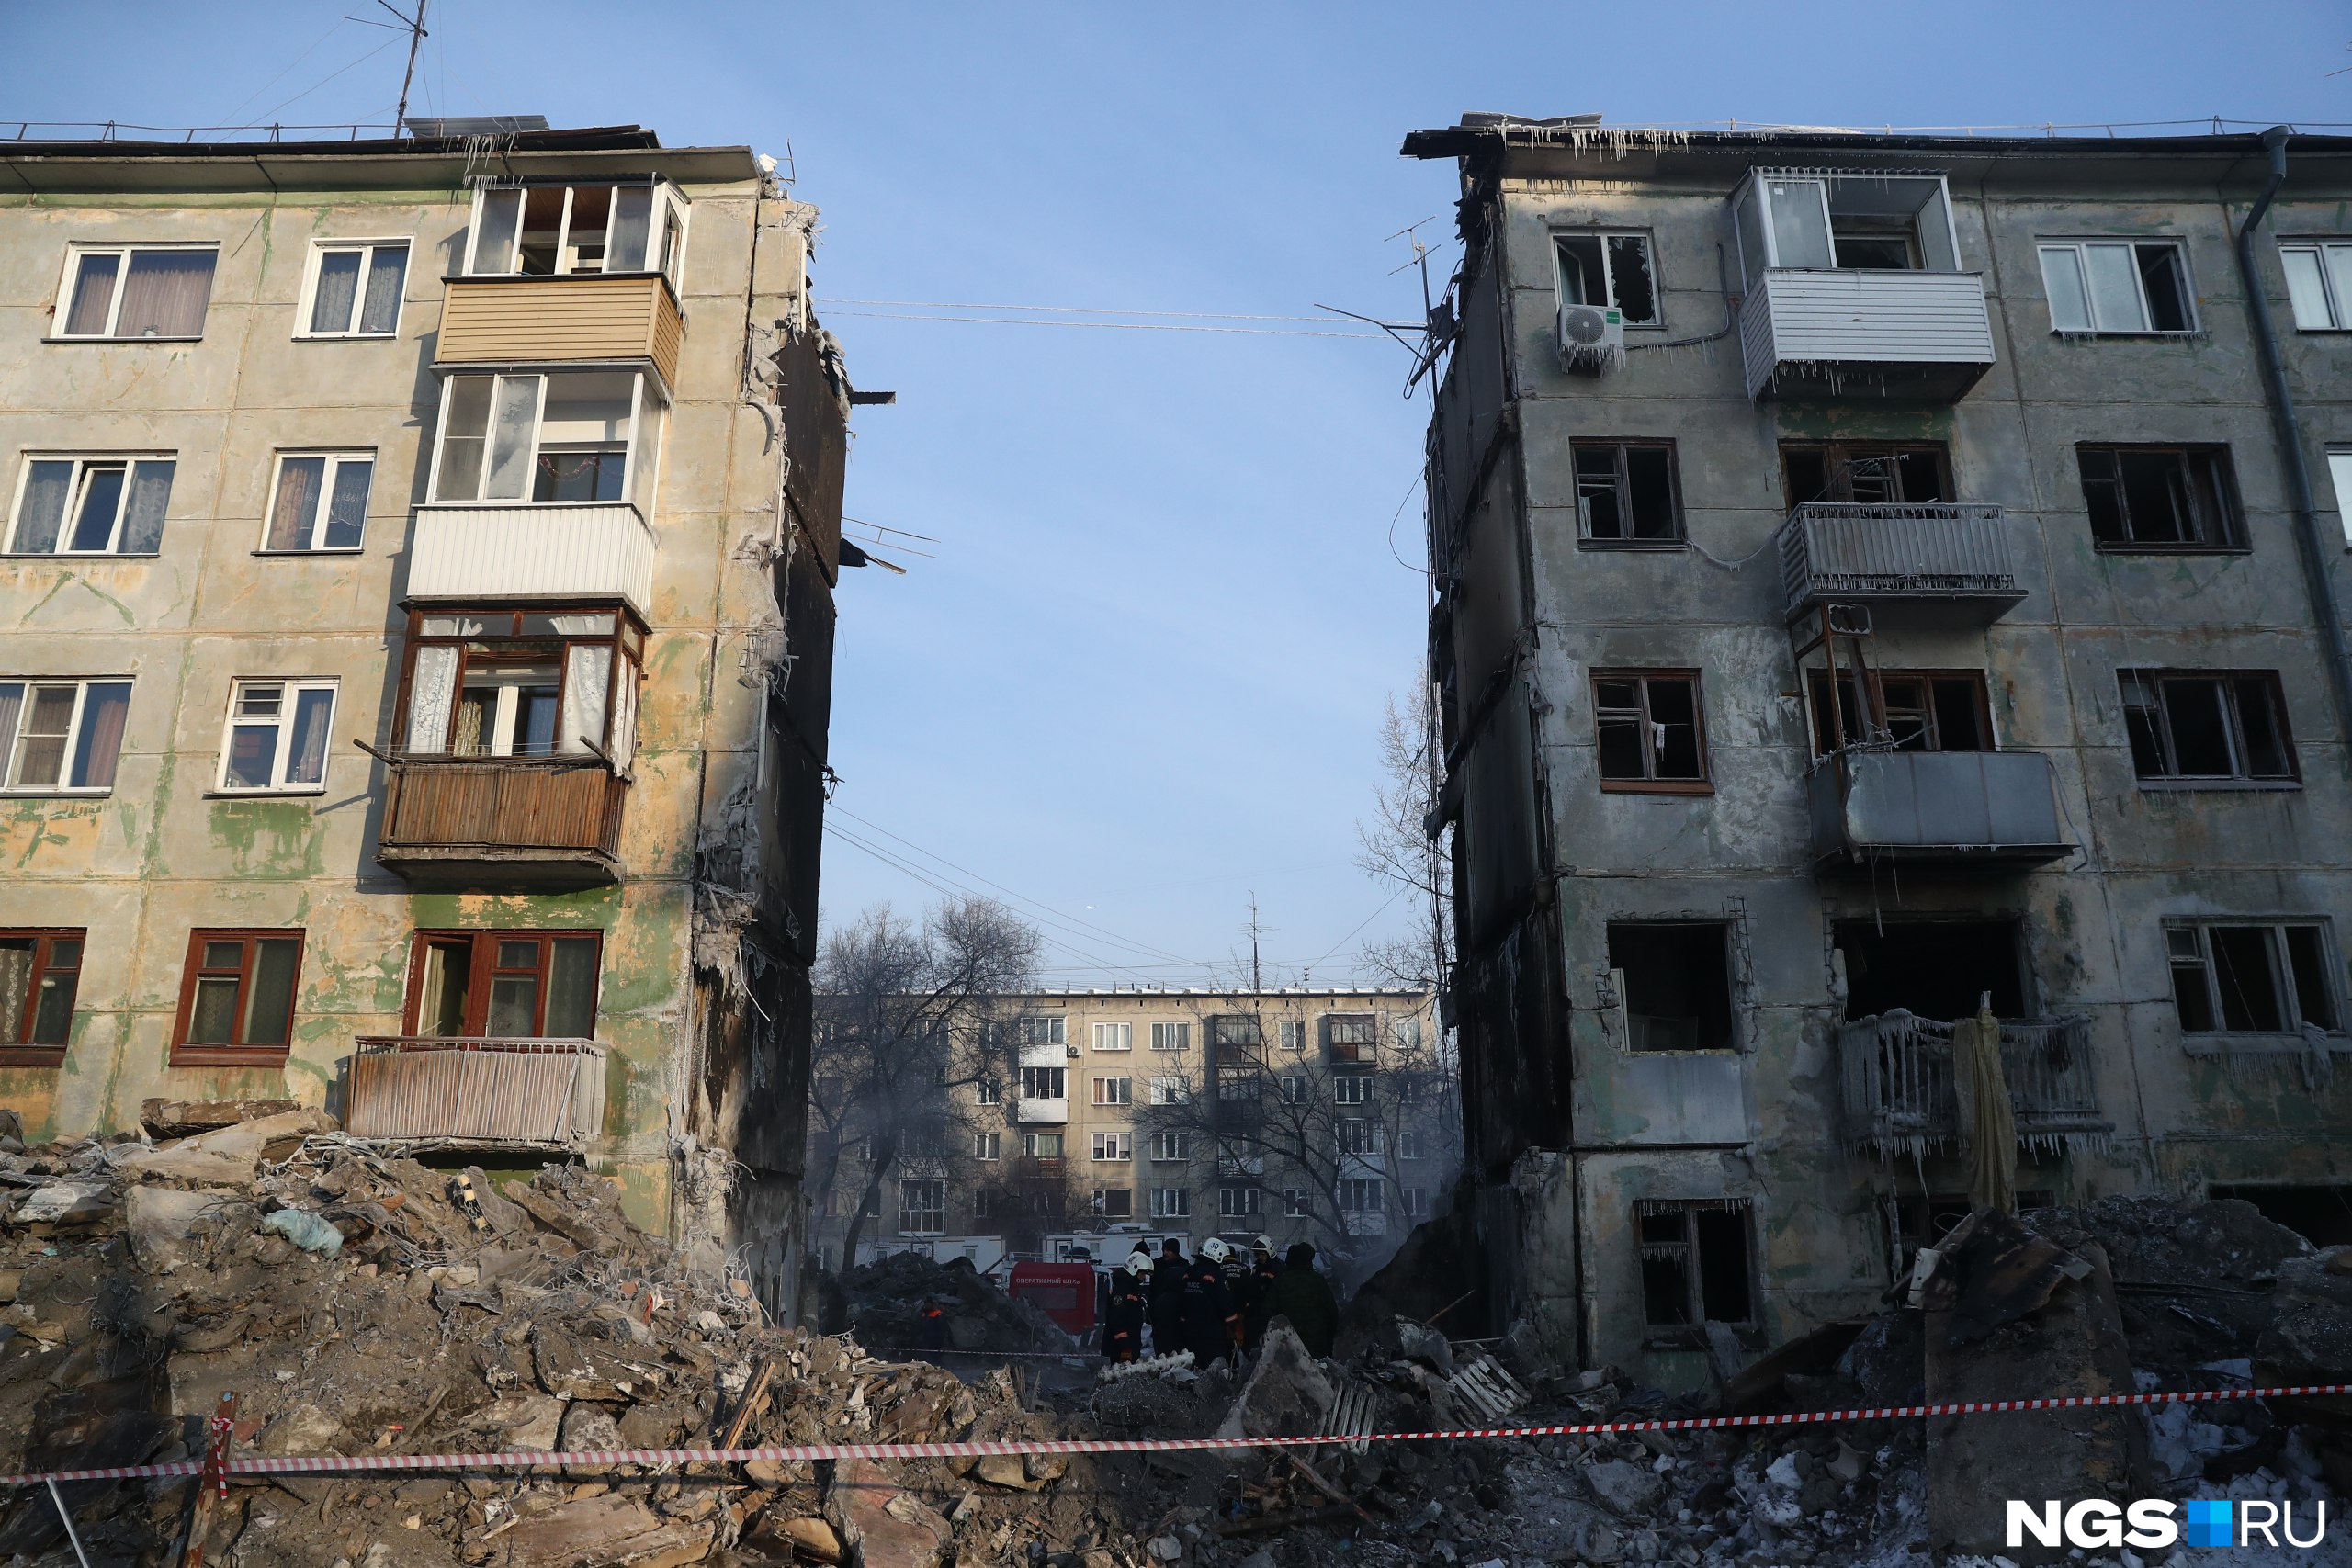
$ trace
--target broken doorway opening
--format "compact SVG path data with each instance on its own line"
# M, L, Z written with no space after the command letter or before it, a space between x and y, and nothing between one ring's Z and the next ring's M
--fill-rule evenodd
M1901 1009L1921 1018L1948 1021L1974 1016L1985 993L1996 1017L2014 1019L2027 1016L2019 921L2006 919L1843 919L1833 923L1833 940L1844 955L1848 991L1845 1018L1849 1021Z

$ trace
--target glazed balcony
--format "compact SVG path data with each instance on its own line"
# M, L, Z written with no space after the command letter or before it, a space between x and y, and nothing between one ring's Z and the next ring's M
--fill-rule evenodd
M1858 1148L1917 1157L1935 1147L1957 1147L1962 1133L1954 1069L1951 1022L1923 1019L1899 1010L1841 1025L1838 1035L1848 1139ZM2076 1016L2049 1020L2000 1021L2001 1062L2018 1135L2028 1147L2053 1153L2080 1145L2103 1145L2113 1125L2101 1115L2088 1057L2088 1019Z
M354 1136L437 1146L575 1150L603 1126L606 1047L592 1040L455 1039L437 1037L361 1037L347 1062L345 1130Z
M498 276L449 279L434 364L439 368L577 362L650 364L666 387L674 387L684 322L680 309L666 279L658 273L620 274L576 273L560 276Z
M1824 868L1891 861L2018 868L2059 860L2074 850L2061 833L2051 762L2040 752L1865 750L1853 748L1818 761L1808 778L1812 852Z
M378 852L379 863L414 883L467 885L489 882L537 886L580 886L612 883L618 880L620 828L629 782L597 757L479 757L408 754L388 760L384 816Z
M642 616L650 615L656 540L651 527L634 502L434 502L418 506L409 566L408 599L419 602L537 602L622 599Z

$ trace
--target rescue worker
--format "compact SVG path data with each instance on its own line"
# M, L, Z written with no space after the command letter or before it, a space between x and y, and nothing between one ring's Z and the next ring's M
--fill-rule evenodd
M1273 1257L1273 1245L1270 1236L1261 1235L1254 1240L1240 1302L1243 1322L1243 1350L1246 1355L1254 1355L1262 1342L1271 1316L1271 1295L1280 1272Z
M1134 1361L1141 1358L1146 1315L1149 1300L1148 1280L1154 1272L1153 1262L1148 1252L1138 1247L1110 1278L1109 1302L1105 1316L1102 1347L1104 1359L1114 1363Z
M1184 1348L1184 1276L1187 1266L1178 1237L1164 1238L1161 1258L1156 1262L1150 1282L1148 1315L1151 1332L1151 1352L1157 1356L1171 1355Z
M1221 1239L1214 1236L1202 1243L1195 1260L1183 1275L1184 1332L1197 1368L1204 1369L1236 1351L1236 1332L1240 1320L1225 1277L1225 1265L1231 1256L1231 1247Z
M1295 1243L1286 1253L1286 1267L1274 1282L1268 1303L1270 1317L1285 1317L1310 1354L1319 1359L1329 1356L1339 1324L1339 1309L1329 1284L1314 1266L1316 1250L1310 1242Z
M922 1303L916 1325L916 1348L929 1352L944 1351L948 1348L951 1337L946 1314L937 1297L926 1297Z

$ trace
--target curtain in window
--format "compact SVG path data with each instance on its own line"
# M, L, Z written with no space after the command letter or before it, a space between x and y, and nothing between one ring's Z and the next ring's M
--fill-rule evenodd
M490 434L491 446L488 479L483 498L513 500L524 498L531 476L533 435L537 418L540 378L533 376L498 377Z
M288 784L316 784L323 781L325 750L328 743L334 696L333 690L314 689L301 691L297 698L287 778Z
M361 543L365 513L372 475L372 461L345 460L338 464L322 540L317 541L320 548L355 548Z
M130 692L130 682L93 683L87 690L71 782L74 788L110 788L114 783Z
M612 735L607 750L619 768L626 772L632 766L637 710L637 678L635 667L623 662L621 678L614 706ZM6 735L5 728L0 728L0 735Z
M0 784L6 783L6 773L16 738L17 722L22 711L25 689L21 682L0 682Z
M202 333L216 259L211 251L153 251L134 253L126 274L114 336L197 337Z
M94 335L104 332L121 259L116 254L85 255L80 262L65 329L68 335Z
M130 491L116 553L123 554L151 554L159 552L175 464L173 460L147 460L132 465Z
M397 322L408 254L406 246L386 246L374 251L358 331L368 333L390 333Z
M74 465L69 461L38 460L30 464L12 549L25 553L51 553L55 550L71 490Z
M23 1027L33 967L35 943L28 942L0 947L0 1044L23 1044Z
M360 270L367 258L361 250L327 251L321 255L310 330L313 333L344 333L350 329L353 306L356 298Z
M576 753L589 750L589 741L601 745L605 737L605 718L608 696L613 650L609 644L574 645L568 650L559 750Z
M455 689L459 649L447 645L427 645L416 649L410 695L409 727L405 750L423 753L440 753L447 749L451 706Z
M323 480L325 459L322 457L288 457L282 459L266 547L274 550L301 550L311 547L311 526Z

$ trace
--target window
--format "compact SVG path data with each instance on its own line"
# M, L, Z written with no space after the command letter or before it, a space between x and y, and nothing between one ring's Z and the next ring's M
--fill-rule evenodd
M1380 1122L1363 1118L1343 1118L1334 1122L1339 1152L1343 1155L1364 1156L1379 1156L1385 1152L1385 1129Z
M85 936L83 930L0 930L0 1066L53 1066L62 1065L69 1041Z
M1934 174L1825 175L1817 172L1756 169L1735 196L1735 220L1744 277L1751 289L1761 285L1767 269L1921 270L1951 273L1959 266L1944 179Z
M1398 1157L1407 1160L1418 1160L1425 1157L1423 1139L1420 1133L1414 1129L1399 1129L1396 1143Z
M1066 1068L1056 1066L1025 1066L1021 1069L1021 1098L1025 1100L1066 1099Z
M1325 1016L1324 1028L1329 1061L1335 1064L1362 1064L1373 1061L1377 1039L1377 1018L1371 1014L1335 1014Z
M1192 1097L1189 1078L1180 1076L1156 1076L1151 1078L1149 1087L1150 1103L1154 1105L1176 1105L1189 1102Z
M1247 1071L1227 1070L1216 1074L1217 1099L1222 1102L1257 1101L1261 1095L1261 1079L1258 1074Z
M1307 1102L1311 1095L1311 1081L1303 1076L1284 1075L1277 1079L1278 1094L1282 1103L1287 1105L1300 1105Z
M16 555L144 556L159 554L167 507L176 465L172 456L28 457L20 478L8 552Z
M1895 750L1978 751L1994 750L1985 681L1981 671L1868 671L1863 684L1871 700L1867 708L1858 701L1852 674L1840 671L1835 680L1837 708L1831 706L1832 682L1826 671L1807 671L1815 755L1825 756L1845 745L1891 746Z
M1150 1158L1156 1162L1174 1162L1189 1159L1190 1133L1164 1131L1153 1134L1150 1143Z
M944 1180L938 1179L910 1179L900 1180L900 1203L898 1232L904 1235L941 1235L945 1231Z
M1249 1055L1261 1050L1263 1042L1262 1031L1258 1017L1247 1014L1212 1016L1206 1022L1205 1043L1214 1059L1233 1052Z
M2332 979L2335 967L2325 927L2318 922L2218 922L2167 925L2165 934L2177 1011L2185 1033L2297 1033L2307 1024L2335 1034L2343 1028Z
M360 548L372 477L374 454L280 453L277 457L270 513L261 547L265 553L311 553L356 550Z
M971 1194L970 1213L975 1221L993 1219L996 1215L998 1194L994 1190L983 1187L975 1190Z
M306 294L298 320L306 323L295 335L311 338L392 336L397 332L409 254L408 241L314 241Z
M1373 1102L1373 1080L1368 1075L1357 1074L1335 1075L1332 1080L1333 1100L1335 1103L1346 1105L1365 1105Z
M1422 1042L1422 1021L1413 1016L1394 1021L1391 1029L1392 1042L1400 1053L1409 1054L1418 1051Z
M1150 1027L1150 1046L1154 1051L1179 1052L1190 1049L1190 1024L1186 1022L1155 1022Z
M1695 1327L1711 1321L1741 1327L1752 1323L1749 1213L1747 1203L1723 1201L1689 1202L1642 1201L1634 1208L1646 1324L1653 1328Z
M643 633L627 615L609 610L544 613L503 609L474 612L416 612L411 615L401 719L396 727L408 754L523 757L600 752L624 772L631 762Z
M1627 325L1657 325L1660 320L1649 239L1643 233L1589 231L1555 234L1558 270L1558 298L1562 303L1617 307Z
M1098 1023L1092 1024L1092 1049L1102 1052L1124 1052L1132 1050L1133 1024L1124 1022Z
M1031 1015L1015 1020L1017 1042L1025 1045L1066 1045L1066 1017L1062 1015Z
M1939 444L1792 442L1780 445L1785 499L1790 507L1816 502L1871 505L1916 505L1951 502L1956 499L1946 448Z
M652 378L637 372L602 370L507 374L469 373L449 375L444 382L430 494L438 502L650 503L650 479L658 456L662 411Z
M1628 1049L1646 1052L1723 1050L1734 1046L1727 926L1719 922L1611 922L1607 929L1609 967L1623 976L1619 1001L1625 1021Z
M1385 1208L1384 1183L1374 1179L1343 1179L1339 1181L1340 1208L1344 1215L1385 1215Z
M1601 787L1671 793L1708 793L1696 671L1596 671L1593 676L1597 743Z
M1219 1188L1219 1211L1221 1219L1255 1219L1263 1213L1263 1190L1255 1187L1227 1185Z
M2077 448L2083 488L2094 539L2104 548L2199 550L2244 548L2246 541L2226 446L2082 446Z
M999 1160L1001 1156L1001 1134L997 1132L983 1132L975 1134L974 1157L978 1160L990 1162Z
M2330 479L2347 547L2352 547L2352 447L2330 447L2326 453Z
M2352 240L2280 242L2279 252L2286 275L2296 326L2302 331L2352 330Z
M1408 1217L1418 1221L1428 1218L1430 1212L1430 1196L1428 1189L1419 1187L1407 1187L1402 1190L1401 1196L1402 1213Z
M1283 1211L1284 1218L1300 1219L1312 1217L1312 1198L1308 1190L1300 1188L1286 1188L1283 1193Z
M239 681L232 683L218 787L223 793L277 793L317 790L323 787L329 736L337 687L335 680L318 681Z
M104 793L113 788L131 686L130 681L0 681L0 784L10 793L39 794Z
M1671 442L1579 441L1571 442L1580 537L1589 542L1611 544L1665 544L1679 542L1683 535L1674 478L1674 447Z
M1001 1104L1001 1087L993 1080L982 1079L974 1084L975 1103L983 1106L995 1106Z
M1133 1214L1133 1193L1130 1188L1103 1188L1092 1190L1091 1205L1093 1213L1105 1219L1121 1220L1131 1218Z
M1105 1162L1127 1162L1133 1159L1132 1132L1119 1131L1115 1132L1097 1132L1092 1134L1092 1160Z
M1303 1051L1306 1048L1308 1032L1306 1021L1301 1020L1284 1020L1278 1022L1278 1042L1281 1049L1287 1051Z
M407 1034L413 1036L488 1039L591 1039L594 1033L601 935L594 933L502 931L429 931L417 932L411 974Z
M1190 1190L1180 1187L1162 1187L1150 1190L1150 1217L1157 1219L1174 1219L1188 1218L1191 1213Z
M271 1064L283 1060L289 1040L304 933L300 931L196 930L191 933L171 1056L174 1066L201 1061Z
M684 200L673 186L651 183L613 186L511 186L484 187L477 197L466 271L474 276L537 276L660 272L677 287L685 218Z
M2210 672L2125 670L2120 673L2126 725L2136 773L2143 784L2179 782L2209 786L2292 784L2299 776L2276 671Z
M58 338L122 340L185 340L201 338L218 254L216 246L75 246L70 247L52 333Z
M1060 1133L1043 1133L1034 1132L1023 1134L1023 1148L1024 1156L1030 1158L1058 1161L1064 1157L1064 1134Z
M2039 251L2054 333L2182 333L2197 330L2182 248L2174 241L2094 241L2041 242Z

